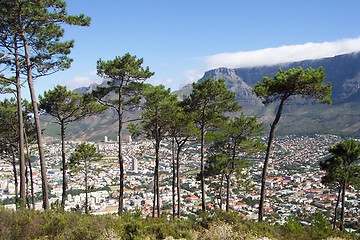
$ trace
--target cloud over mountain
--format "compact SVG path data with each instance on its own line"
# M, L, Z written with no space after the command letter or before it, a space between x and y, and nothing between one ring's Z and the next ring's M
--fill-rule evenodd
M233 68L248 67L272 65L281 63L298 61L310 59L318 59L343 54L360 51L360 37L352 39L344 39L332 42L315 43L311 42L303 44L292 45L288 45L272 48L268 48L252 51L243 51L231 53L221 53L205 57L204 60L208 69L212 69L222 67Z

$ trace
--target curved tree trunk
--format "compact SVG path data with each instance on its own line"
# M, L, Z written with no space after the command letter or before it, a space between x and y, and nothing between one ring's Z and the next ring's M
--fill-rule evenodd
M122 97L123 85L123 81L122 81L119 87L119 96L118 100L119 108L117 109L118 115L118 158L120 171L120 175L119 196L118 215L121 216L123 212L124 204L124 163L122 151L122 146L123 138L122 134L123 128L123 104Z
M31 64L29 53L29 49L27 37L25 32L22 32L22 37L24 44L26 62L27 72L27 80L30 92L30 94L34 115L35 126L37 135L37 141L39 153L41 173L42 185L43 208L46 210L49 209L48 190L48 185L46 167L46 163L44 153L42 134L42 132L39 115L38 108L34 86L32 75Z
M61 122L61 142L62 146L61 150L62 154L62 179L62 192L61 207L64 211L65 207L65 204L67 196L67 181L66 172L67 168L66 164L65 145L65 127L63 122Z
M261 188L260 199L258 217L258 221L261 222L263 221L265 195L266 179L268 164L270 156L271 149L275 133L276 126L280 119L284 103L286 99L286 97L282 98L275 118L273 123L271 125L269 136L264 163L263 168L261 180Z

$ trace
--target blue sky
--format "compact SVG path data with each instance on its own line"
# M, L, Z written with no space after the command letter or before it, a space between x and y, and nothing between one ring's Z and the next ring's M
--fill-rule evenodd
M360 51L360 1L356 0L304 0L300 1L278 0L226 0L220 1L208 0L67 0L67 9L69 14L84 14L92 18L91 27L80 27L66 26L65 39L75 39L75 46L70 55L74 60L71 68L48 77L38 79L36 83L37 94L43 94L44 90L51 89L58 84L65 85L70 89L82 86L88 86L92 83L104 81L96 75L96 61L100 58L104 60L110 60L128 53L144 59L144 66L149 66L155 73L149 82L156 85L161 83L175 91L186 84L197 80L208 70L219 67L235 67L265 65L296 60L311 59L332 56L343 53Z

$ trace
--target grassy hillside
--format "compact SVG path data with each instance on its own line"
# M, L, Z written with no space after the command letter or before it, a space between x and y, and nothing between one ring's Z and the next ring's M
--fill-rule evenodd
M357 239L350 235L332 231L330 225L318 214L311 218L312 227L303 227L298 220L291 220L286 224L282 226L272 226L266 223L258 223L244 219L237 214L218 211L201 215L188 220L177 219L171 220L165 216L161 218L143 218L137 213L126 213L122 218L115 215L105 215L99 216L89 215L73 212L69 212L63 213L52 210L42 212L25 210L14 212L0 207L0 239L9 240L14 239L54 239L59 240L66 239L73 240L110 239L208 239L277 239L281 240L298 239Z

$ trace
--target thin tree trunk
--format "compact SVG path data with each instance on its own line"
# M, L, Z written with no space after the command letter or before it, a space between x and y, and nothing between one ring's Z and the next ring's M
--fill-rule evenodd
M156 205L156 191L157 193L156 186L156 165L154 171L153 187L153 200L152 215L153 219L155 217Z
M28 42L26 34L23 29L22 37L24 44L26 62L27 72L27 80L30 92L31 100L34 113L35 128L36 128L38 148L39 152L40 163L41 173L42 185L43 207L45 210L49 209L48 189L48 185L46 169L46 163L44 153L42 134L42 132L39 115L34 86L32 75L31 64L29 53L29 49ZM20 23L21 26L21 20Z
M26 164L25 166L25 172L26 188L26 193L30 192L29 191L29 183L28 172L28 168ZM28 195L26 195L25 200L25 205L27 209L30 209L30 202L28 198Z
M152 217L155 217L155 211L157 211L157 217L161 216L160 215L160 211L159 188L159 157L160 139L159 128L157 122L155 124L155 159L154 178L154 191L153 204L153 208Z
M231 178L230 174L225 176L226 178L226 212L229 212L229 207L230 191L230 176Z
M25 164L24 143L24 133L22 105L21 87L20 72L20 65L18 57L18 49L17 42L15 39L14 44L15 54L16 76L16 84L17 102L18 124L18 128L19 134L18 138L19 148L19 159L20 181L20 207L25 207L26 199L26 183L25 168L26 168Z
M62 181L62 193L61 206L62 210L64 210L67 196L67 181L66 172L67 168L66 164L65 145L65 127L63 122L60 123L61 129L61 142L62 146L61 150L62 154Z
M236 150L237 142L236 139L232 148L231 164L231 168L230 172L226 175L227 185L227 190L226 205L226 212L229 212L229 208L230 202L229 204L230 196L230 185L231 177L233 173L235 170L235 164Z
M85 168L85 196L86 194L85 199L85 213L87 214L89 213L88 200L88 182L87 171ZM86 162L85 165L87 164Z
M119 194L119 198L118 215L120 215L121 216L123 212L124 192L124 162L122 154L122 114L121 114L119 119L118 140L118 153L120 172L120 184L119 189L120 193Z
M204 161L204 154L205 136L205 130L203 125L201 128L201 140L200 159L200 171L201 185L201 189L202 207L202 211L206 211L205 198L205 175L204 170L205 172Z
M345 230L344 226L344 222L345 206L345 202L346 186L347 184L346 180L345 180L342 187L342 194L341 199L342 205L341 209L340 224L340 230L343 231Z
M13 168L14 181L15 187L15 202L17 206L17 208L19 203L18 184L19 186L18 181L18 179L16 165L16 158L14 150L12 146L10 144L10 147L9 147L11 151L12 159L11 163Z
M220 184L220 188L219 195L220 201L219 199L220 203L219 201L219 207L222 211L223 201L223 186L224 174L221 175Z
M259 206L258 221L261 222L263 221L264 209L265 193L266 181L266 177L269 159L273 140L274 138L276 126L280 119L284 103L287 97L283 97L281 100L276 116L273 123L271 125L268 142L263 168L261 180L261 186L260 201Z
M123 81L122 81L119 87L119 92L118 105L119 103L118 116L119 119L118 124L118 156L120 172L120 177L119 194L119 198L118 215L121 216L123 212L124 198L124 162L122 152L122 144L123 138L122 134L123 128L123 103L122 99L123 85Z
M35 201L34 188L34 184L32 168L30 156L29 145L27 135L25 130L24 133L24 137L26 145L26 149L28 162L29 170L30 179L31 189L31 195L32 209L35 209Z
M156 197L157 195L156 201L157 217L160 217L160 194L159 177L159 154L160 144L160 140L158 137L157 141L156 152L156 164L155 168L156 174Z
M176 175L177 177L176 170L175 153L175 142L174 138L172 138L171 143L171 152L172 152L171 156L172 160L172 204L173 218L175 218L176 214L176 199L175 201L176 195L176 191L175 193L176 185Z
M337 194L337 199L334 211L333 227L333 230L337 229L336 228L336 224L338 212L338 207L340 202L341 194L342 187L340 186L339 185L338 196Z
M185 139L181 144L177 143L176 163L176 187L178 204L177 205L177 216L180 217L181 213L181 193L180 176L180 153L186 141Z

